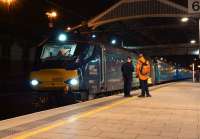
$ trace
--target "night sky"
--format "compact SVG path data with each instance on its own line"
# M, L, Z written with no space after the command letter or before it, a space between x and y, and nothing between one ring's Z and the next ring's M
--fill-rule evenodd
M56 28L62 28L65 26L70 26L78 24L82 22L83 21L87 21L98 14L118 1L119 0L72 0L36 0L17 0L14 4L10 6L9 10L1 1L0 8L0 17L1 15L0 22L1 24L0 29L1 33L0 35L4 35L6 34L10 35L26 37L30 36L36 38L43 36L48 30L48 19L46 15L45 14L46 12L51 10L55 10L57 11L59 15L55 22Z

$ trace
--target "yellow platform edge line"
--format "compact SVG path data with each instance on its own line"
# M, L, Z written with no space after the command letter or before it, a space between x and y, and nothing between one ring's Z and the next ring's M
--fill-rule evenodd
M58 121L52 124L45 127L40 128L33 131L32 130L30 131L25 131L23 134L15 136L16 137L12 137L12 139L25 139L38 134L49 131L50 130L64 125L70 123L74 122L79 119L82 118L88 117L102 111L108 110L113 108L114 107L118 106L122 104L127 103L132 100L136 98L137 97L132 97L134 98L127 98L123 100L121 100L106 106L103 106L99 108L85 112L69 117L67 120L63 120L58 122Z

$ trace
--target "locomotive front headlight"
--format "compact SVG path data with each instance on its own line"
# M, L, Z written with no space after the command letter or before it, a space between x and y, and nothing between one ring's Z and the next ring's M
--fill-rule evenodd
M39 81L35 79L34 80L30 80L32 81L30 82L32 86L37 86L39 83Z
M78 79L71 79L69 83L74 86L78 85L79 81L78 83Z

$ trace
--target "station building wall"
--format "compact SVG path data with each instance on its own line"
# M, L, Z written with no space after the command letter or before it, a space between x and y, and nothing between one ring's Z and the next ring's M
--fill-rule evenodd
M17 43L12 43L9 48L4 48L7 46L0 45L0 59L1 63L0 70L0 88L2 93L11 93L15 92L28 91L29 89L29 83L28 78L33 66L36 49L37 48L31 47L26 47L22 46Z

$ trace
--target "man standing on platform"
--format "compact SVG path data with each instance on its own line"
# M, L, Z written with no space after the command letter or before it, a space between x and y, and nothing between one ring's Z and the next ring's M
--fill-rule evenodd
M195 73L195 78L196 82L199 82L200 80L200 73L198 68Z
M127 62L123 64L121 69L123 77L124 83L124 97L128 97L132 96L130 95L132 80L132 76L133 78L132 74L134 70L134 68L132 64L131 57L128 56L127 61Z
M140 54L137 62L136 69L136 75L139 79L140 83L140 85L142 92L140 96L137 97L145 97L145 93L147 97L151 97L151 95L149 93L148 87L148 83L147 81L149 77L150 71L150 66L149 61L144 58L143 54Z

